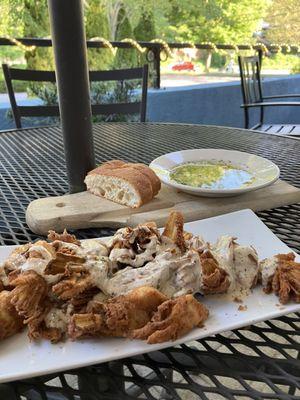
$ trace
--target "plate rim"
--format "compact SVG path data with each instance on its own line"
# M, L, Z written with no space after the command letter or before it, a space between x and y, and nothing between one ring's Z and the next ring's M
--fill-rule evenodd
M277 164L270 160L264 157L259 156L255 154L245 152L236 150L223 149L209 148L199 148L195 149L187 149L166 153L152 160L149 165L151 169L155 168L154 165L158 160L164 157L175 154L188 152L193 151L193 152L206 150L213 151L223 151L232 153L236 153L249 156L254 156L259 159L266 161L270 164L275 168L277 172L275 177L271 180L267 182L248 187L243 188L227 189L211 189L207 188L195 187L187 185L180 184L166 179L162 176L155 169L154 171L162 182L167 185L185 192L189 192L211 194L242 194L250 191L254 191L271 185L279 179L280 175L280 169Z

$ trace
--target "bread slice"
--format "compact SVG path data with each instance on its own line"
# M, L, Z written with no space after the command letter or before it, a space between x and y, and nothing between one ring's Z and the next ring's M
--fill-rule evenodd
M158 192L161 186L159 178L155 174L150 168L143 164L126 163L120 160L113 160L101 165L88 173L85 179L85 182L89 191L94 194L115 202L128 206L132 208L136 208L150 201Z

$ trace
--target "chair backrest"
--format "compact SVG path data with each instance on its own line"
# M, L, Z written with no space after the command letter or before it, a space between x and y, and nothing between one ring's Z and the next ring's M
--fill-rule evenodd
M93 115L131 114L139 113L141 122L144 122L146 118L147 94L148 84L148 66L147 64L142 67L127 69L107 71L89 71L90 82L115 81L121 81L137 79L142 79L142 85L141 100L137 102L125 103L101 104L96 104L91 106ZM21 106L17 104L12 82L13 80L36 82L49 82L56 83L55 71L42 71L11 68L6 64L2 64L2 67L11 106L14 119L17 128L22 128L21 117L37 117L46 116L51 117L60 115L58 105L44 106Z
M249 104L261 102L263 101L262 96L262 92L260 72L260 60L258 56L245 57L239 56L238 59L240 72L241 84L243 99L244 104Z

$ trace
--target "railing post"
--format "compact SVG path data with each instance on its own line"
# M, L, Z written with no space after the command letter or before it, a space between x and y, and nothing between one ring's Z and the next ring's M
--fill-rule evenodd
M154 61L153 59L155 75L154 82L154 88L156 89L160 89L161 77L160 73L160 69L161 65L160 66L161 61L160 57L161 47L159 46L155 46L154 48L153 46Z
M259 49L257 50L258 54L259 63L259 67L261 70L262 63L263 53L262 49Z
M84 30L82 5L81 0L48 0L53 49L54 49L56 77L62 129L66 162L70 193L75 193L85 190L84 179L88 171L94 168L94 154L92 130L90 97L85 34Z

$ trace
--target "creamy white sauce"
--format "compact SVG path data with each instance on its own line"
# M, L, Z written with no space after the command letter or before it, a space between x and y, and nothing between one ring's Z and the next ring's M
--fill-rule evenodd
M228 277L230 284L227 292L233 291L236 287L235 276L233 265L233 244L234 238L230 236L224 235L219 238L216 244L212 245L211 252L213 256L217 261L220 267L226 271L228 275Z
M200 252L201 253L205 251L206 250L210 249L210 246L208 242L204 242L206 241L200 236L193 236L191 239L186 242L188 248L192 248Z
M173 241L145 226L134 228L123 228L118 230L113 238L106 245L95 239L82 241L81 246L75 244L58 241L52 243L60 249L66 248L72 250L72 253L85 259L83 266L89 271L91 284L100 289L101 293L97 294L93 300L104 301L109 296L115 296L128 293L132 289L143 286L152 286L168 296L173 297L189 293L201 292L202 284L202 270L199 253L210 251L220 267L227 272L230 284L228 292L232 294L250 289L255 281L258 273L257 252L251 247L238 245L231 236L221 236L214 245L210 245L200 236L194 236L185 242L188 250L183 254ZM40 258L31 257L27 259L20 255L16 256L16 262L22 271L32 270L39 274L50 284L58 282L63 274L51 275L45 275L45 269L54 256L46 248L40 245L33 245L29 250L38 252ZM52 327L64 326L66 313L62 310L53 308L47 317L47 324ZM275 271L277 265L275 257L260 262L263 285ZM3 265L0 269L0 279L3 283L8 282ZM118 271L120 261L125 267ZM148 239L143 244L144 238Z
M154 234L148 227L144 226L132 229L130 228L125 228L119 229L111 240L109 241L108 246L110 249L109 257L112 262L119 262L123 264L137 268L154 259L157 249L160 244L159 234ZM138 239L141 235L145 235L150 242L144 243L140 243ZM137 239L138 251L135 251L132 246Z
M276 269L279 263L278 264L278 259L276 256L272 256L274 257L267 258L259 262L259 268L261 273L262 285L265 287L268 283L270 279L274 276Z
M234 256L234 269L236 280L237 285L244 289L250 289L255 282L258 274L259 269L258 262L258 257L256 251L252 247L246 246L242 246L235 243L233 248Z
M88 260L84 265L88 271L90 275L90 279L93 285L94 286L102 290L105 285L106 285L109 278L108 277L110 270L110 262L108 258L103 256L100 256L98 260Z
M67 327L70 320L70 314L72 311L72 307L67 307L69 308L65 311L61 309L54 307L50 309L44 320L47 327L50 328L55 328L59 329L63 332L67 330Z
M26 258L24 254L16 253L18 252L13 252L9 257L2 265L6 267L9 271L12 271L18 269L26 260Z
M212 253L218 262L220 267L226 271L229 279L230 285L227 291L228 292L240 294L243 290L248 291L250 290L257 277L259 269L258 264L258 257L255 249L250 246L242 246L235 242L234 243L235 238L228 236L221 236L218 240L215 245L212 246Z
M81 246L83 250L85 255L88 257L93 257L108 256L108 250L105 244L103 244L100 240L94 239L88 239L90 240L85 240L81 242Z
M52 284L56 283L61 278L62 274L51 275L45 274L45 270L51 260L53 260L53 256L46 248L41 245L33 245L30 249L30 253L34 251L41 255L41 258L34 257L30 257L26 259L26 261L18 268L22 271L27 271L31 270L42 276L46 281L47 283Z
M62 276L62 274L58 274L54 275L45 274L45 270L49 263L49 261L44 259L36 258L28 258L24 264L20 267L21 272L30 271L34 271L45 279L48 284L54 284L58 282Z
M160 288L162 293L169 297L175 297L180 296L186 294L193 294L199 291L202 285L202 273L199 255L196 251L189 251L181 257L173 260L170 264L171 278L163 284L162 282Z
M33 245L29 250L29 254L33 252L36 252L40 254L42 256L38 259L43 259L44 261L48 261L48 262L52 260L53 258L53 256L49 250L45 247L41 245Z
M107 295L114 296L124 294L135 288L143 286L152 286L168 296L172 297L184 294L197 292L201 285L202 279L199 256L197 252L191 251L180 257L175 253L169 251L165 251L157 255L154 261L148 262L144 267L136 268L128 267L116 273L112 278L108 280L103 290Z

